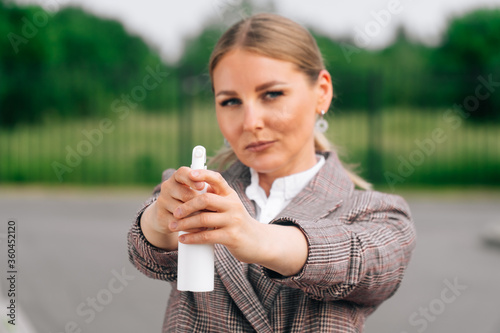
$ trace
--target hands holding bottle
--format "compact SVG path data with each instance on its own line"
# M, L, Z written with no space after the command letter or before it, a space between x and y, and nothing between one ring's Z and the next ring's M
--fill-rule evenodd
M238 195L227 183L220 173L208 170L193 170L183 166L161 185L161 191L156 202L149 206L143 214L141 220L141 227L147 240L157 247L171 251L177 249L178 241L187 244L222 244L230 251L235 258L243 262L260 264L283 275L289 275L296 274L303 266L307 258L307 243L305 235L296 227L263 224L252 218L243 205ZM206 182L208 185L207 192L202 194L197 192L205 187ZM190 232L179 237L178 231Z

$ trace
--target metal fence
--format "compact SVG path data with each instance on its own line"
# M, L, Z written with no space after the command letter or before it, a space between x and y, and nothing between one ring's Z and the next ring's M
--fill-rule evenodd
M9 128L1 127L0 138L0 183L44 183L59 184L70 183L93 184L153 184L159 181L162 170L189 164L191 148L202 143L212 155L223 145L223 139L218 130L211 93L205 76L186 77L168 77L186 88L179 97L176 110L145 111L137 107L115 112L111 109L102 111L102 116L84 119L58 119L47 117L40 123ZM358 171L371 182L393 188L400 186L461 184L466 185L500 185L500 124L493 122L472 122L465 112L456 108L465 100L450 100L448 107L427 107L397 102L397 106L382 106L381 98L386 78L373 74L362 79L367 88L363 93L341 87L350 87L349 82L337 82L339 96L326 118L331 125L327 135L337 147L345 163L358 165ZM366 100L365 107L347 109L342 101L361 98ZM441 77L439 84L446 84ZM361 78L353 78L359 84Z

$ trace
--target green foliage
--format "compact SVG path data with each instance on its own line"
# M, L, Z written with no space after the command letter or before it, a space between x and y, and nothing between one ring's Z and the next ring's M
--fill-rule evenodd
M196 94L199 90L208 91L212 88L211 87L209 76L208 62L213 48L222 33L220 27L213 26L204 29L200 35L186 41L183 56L179 63L177 64L178 72L181 77L195 77L195 81L188 81L187 85L184 86L184 93L189 94Z
M342 109L358 110L382 106L387 107L397 106L420 105L426 105L425 94L422 90L422 82L418 80L408 80L409 77L421 77L430 74L427 61L431 50L424 46L410 41L403 30L399 30L397 37L393 44L379 52L356 47L353 42L347 40L341 41L335 41L317 33L313 33L324 58L327 68L332 75L337 97L335 106Z
M17 7L9 2L0 2L0 35L8 37L0 39L0 127L9 128L21 123L37 123L48 117L77 118L101 116L128 108L127 112L143 109L149 111L182 109L195 95L209 100L211 87L207 68L209 57L215 43L228 25L221 21L232 21L261 10L273 11L272 3L259 8L246 0L237 5L219 9L220 17L210 23L201 33L186 40L184 54L174 68L163 64L157 52L136 36L131 36L118 22L96 17L76 8L64 8L56 12L48 12L37 6ZM424 108L450 107L454 104L462 104L467 97L475 94L479 76L500 83L500 10L478 10L451 21L439 47L427 47L410 40L404 30L399 30L393 43L384 49L376 51L356 47L352 39L336 40L317 32L313 33L323 54L327 68L332 74L337 98L333 107L339 110L357 110L390 107L415 106ZM470 115L469 119L500 120L500 94L492 92ZM148 89L144 95L143 79L151 72L147 70L156 69L170 76L153 89ZM134 89L140 100L131 96Z
M77 8L66 8L55 13L47 12L42 8L34 6L20 8L0 3L0 35L8 37L0 40L0 74L2 78L0 85L0 124L7 128L21 122L33 123L42 120L45 116L70 117L93 116L111 112L113 101L131 93L133 88L142 85L144 78L148 73L147 68L155 69L160 65L162 72L171 72L161 61L157 53L145 44L140 38L128 35L120 23L95 17ZM147 99L142 96L133 103L136 108L155 109L170 107L165 101L172 96L168 81L164 80L157 88L147 90Z
M451 98L462 102L468 96L474 95L479 83L477 78L481 76L485 78L491 75L493 81L500 83L500 9L495 10L479 10L468 14L451 22L441 44L432 55L431 62L434 74L445 75L455 78L447 94L433 96L439 103L442 98ZM470 118L477 120L500 120L500 95L497 91L484 100L480 100L479 108L470 112Z

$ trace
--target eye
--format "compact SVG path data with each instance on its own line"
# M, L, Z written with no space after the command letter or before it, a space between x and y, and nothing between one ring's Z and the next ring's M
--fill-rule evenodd
M228 99L221 102L220 104L222 107L229 106L233 106L238 105L240 104L240 100L235 98L230 98L232 99Z
M272 100L276 99L280 96L284 95L284 92L280 90L276 91L269 91L264 94L264 98L268 100Z

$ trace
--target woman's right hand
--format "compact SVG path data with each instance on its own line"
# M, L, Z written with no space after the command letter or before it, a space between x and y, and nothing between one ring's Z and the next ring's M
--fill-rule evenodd
M161 184L161 191L156 201L151 204L142 214L140 223L143 234L150 243L156 247L169 251L177 250L178 246L178 233L171 230L169 226L176 220L173 214L177 207L200 194L192 189L201 190L205 187L205 183L191 181L189 175L191 169L187 167L181 167L167 180ZM189 230L193 233L201 230Z

